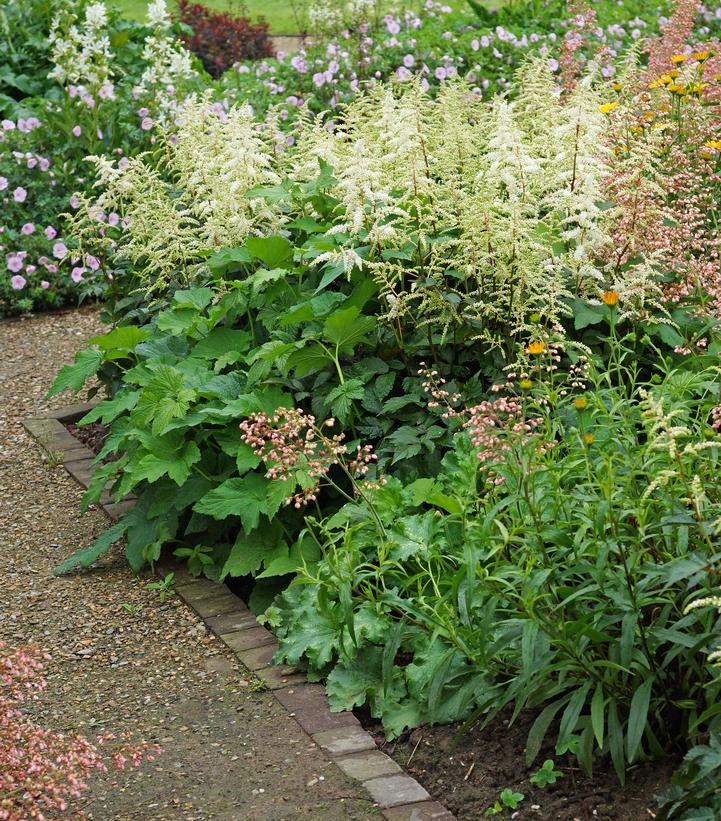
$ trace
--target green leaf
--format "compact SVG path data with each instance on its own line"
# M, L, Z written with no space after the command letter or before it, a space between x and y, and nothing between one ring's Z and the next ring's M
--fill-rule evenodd
M596 687L591 704L591 721L594 734L599 748L603 748L604 736L604 693L602 684L599 682Z
M569 696L565 696L560 699L546 706L535 720L528 734L526 745L526 763L529 767L538 755L547 732L557 713L568 701Z
M576 728L581 711L585 703L586 697L591 685L590 681L577 688L570 697L568 704L561 719L557 743L557 748L565 746Z
M267 514L267 492L268 480L263 476L257 473L250 473L245 476L230 478L208 493L194 505L194 511L210 515L214 518L222 520L231 515L240 516L246 534L258 527L260 514Z
M230 271L237 271L245 264L252 263L252 256L244 246L239 248L229 248L223 249L217 252L210 257L207 262L208 266L213 273L221 275Z
M650 698L654 679L650 676L641 686L636 689L632 698L630 707L627 732L627 757L630 764L635 760L647 721Z
M623 732L619 718L617 706L615 699L611 698L608 711L608 742L615 771L622 786L625 782L625 765L623 745Z
M221 327L216 327L204 338L195 344L191 351L191 357L209 360L216 359L232 351L243 352L247 351L251 336L247 331Z
M351 354L355 345L365 341L368 333L376 326L376 318L368 316L361 316L358 308L354 307L338 310L326 319L323 329L324 338L335 344L340 352Z
M88 345L96 345L101 351L108 351L114 349L129 350L134 350L136 346L150 337L151 333L149 329L130 325L128 326L121 326L116 328L108 334L94 337L88 341Z
M140 391L131 391L126 389L120 391L111 399L103 400L84 416L79 420L78 425L81 426L87 425L99 420L106 425L113 421L121 414L134 408L140 395Z
M292 258L293 252L293 246L289 240L280 236L271 236L269 237L250 237L245 241L245 246L252 255L262 261L270 268L276 268L281 267L282 263Z
M228 576L235 577L240 577L256 573L278 542L274 537L269 539L268 534L261 531L256 531L250 534L242 532L239 534L223 567L220 576L221 580Z
M47 394L47 399L67 389L77 393L83 386L87 379L96 373L103 360L103 353L95 349L85 349L78 352L72 365L64 365Z
M53 569L53 575L60 575L75 566L80 565L87 568L91 565L102 555L109 550L112 545L121 539L129 527L129 523L123 519L118 522L105 531L91 546L85 549L78 551L65 561Z
M362 381L358 379L349 379L344 383L339 385L329 392L325 400L325 406L330 408L333 415L337 417L343 423L347 420L354 400L362 399L364 395L364 386Z
M174 301L180 308L189 307L195 308L197 311L201 311L209 305L213 298L215 293L213 289L206 287L200 287L192 289L176 291L173 296Z
M576 330L580 330L590 325L599 323L604 320L605 315L603 307L591 305L576 298L572 303L574 319L574 326Z

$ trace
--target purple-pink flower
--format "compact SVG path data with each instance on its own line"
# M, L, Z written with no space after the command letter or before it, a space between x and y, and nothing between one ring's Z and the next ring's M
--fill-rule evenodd
M26 222L21 228L21 234L25 235L29 235L35 232L35 225L30 222Z
M11 278L11 287L15 290L22 290L25 286L27 281L22 275L16 275Z
M27 190L21 186L18 186L13 192L13 197L15 201L21 203L25 201L27 196Z
M56 242L53 247L53 254L55 258L59 259L63 259L66 255L68 251L67 246L62 242Z
M71 279L76 283L80 283L83 279L83 275L87 270L83 267L78 266L73 268L71 274Z
M82 129L80 125L76 125L72 128L72 132L75 137L80 137L82 133Z
M52 226L47 226L44 230L45 237L49 240L53 240L57 235L56 229Z
M23 260L21 256L17 254L11 254L6 257L7 267L8 270L14 273L18 272L22 269L23 265Z

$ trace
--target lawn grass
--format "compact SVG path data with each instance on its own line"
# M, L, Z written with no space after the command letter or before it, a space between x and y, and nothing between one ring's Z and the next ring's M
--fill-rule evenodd
M194 0L214 9L231 11L238 14L247 14L253 21L262 16L268 22L270 34L290 34L297 33L298 29L290 2L286 0L233 0ZM125 17L140 21L145 19L147 4L147 0L108 0L108 5L118 8ZM465 5L464 0L447 0L449 6L457 9ZM172 13L177 7L177 0L168 0L168 6ZM391 0L387 0L387 6L393 5ZM417 2L405 5L417 5Z
M245 13L245 8L250 18L254 20L262 16L269 23L270 33L294 33L297 29L291 6L288 0L247 0L244 4L235 0L202 0L203 4L214 9ZM128 18L141 21L145 19L147 4L146 0L108 0L108 6L116 7ZM172 13L177 7L177 0L169 0L168 6Z

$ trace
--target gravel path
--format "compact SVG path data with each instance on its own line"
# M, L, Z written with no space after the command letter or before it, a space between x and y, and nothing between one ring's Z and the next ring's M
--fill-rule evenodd
M43 398L57 370L91 336L103 330L96 311L85 309L0 323L0 637L13 644L36 641L53 654L48 666L48 690L33 711L44 724L58 730L75 728L89 735L105 730L161 743L164 753L137 771L111 773L96 780L84 807L91 819L332 819L366 819L379 817L361 789L331 764L268 692L258 692L195 615L174 597L163 603L126 565L120 551L108 554L93 571L57 578L50 575L53 566L100 534L108 523L101 511L79 512L81 490L62 468L48 463L21 426L21 419L67 403L70 397L55 397L50 404Z

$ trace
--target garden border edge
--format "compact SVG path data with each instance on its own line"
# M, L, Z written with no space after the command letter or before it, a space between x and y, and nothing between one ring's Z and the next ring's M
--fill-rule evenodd
M279 645L276 637L259 623L243 601L226 587L210 580L191 576L184 565L162 560L155 565L161 574L174 573L174 589L181 599L197 614L204 624L248 670L260 679L286 712L327 756L349 777L359 782L388 821L455 821L455 816L440 803L432 799L424 787L377 747L373 737L365 730L352 712L331 713L322 685L309 682L302 672L285 665L272 665L272 658ZM32 438L85 489L90 483L94 453L71 434L64 425L77 421L97 403L70 404L40 416L28 417L21 423ZM116 503L106 489L97 504L111 521L116 521L134 505L135 497L131 495Z

